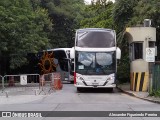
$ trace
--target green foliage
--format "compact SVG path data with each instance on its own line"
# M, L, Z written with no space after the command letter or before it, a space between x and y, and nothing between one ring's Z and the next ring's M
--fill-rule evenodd
M129 58L129 54L124 54L126 55L122 55L122 57L118 64L117 69L118 73L117 71L117 78L120 83L122 83L129 82L130 78L129 74L130 76L130 69Z
M113 8L113 4L114 3L110 2L103 4L102 5L100 1L96 1L98 2L94 2L96 3L89 6L84 10L86 11L85 20L84 18L81 22L81 27L84 28L90 28L88 27L97 28L108 28L112 29L113 27L112 12Z
M54 22L53 30L50 36L51 41L50 42L52 45L52 47L71 47L74 45L74 41L75 29L79 28L79 21L83 19L83 10L85 5L83 1L84 0L41 0L41 4L44 8L48 9L49 13L49 16Z
M75 29L84 28L94 27L115 29L117 34L117 46L121 48L122 54L122 58L118 65L118 76L122 83L123 82L129 79L129 58L128 41L123 37L126 26L135 26L143 23L143 19L152 19L152 26L157 28L157 37L158 55L157 59L160 59L160 9L160 0L118 0L114 3L108 1L110 0L92 0L92 5L85 5L83 0L0 0L0 56L4 56L5 59L11 58L10 61L10 67L15 68L19 67L26 63L26 58L24 57L27 53L41 51L46 48L71 47L75 44L74 43Z
M44 29L49 31L50 30L52 25L48 17L47 11L39 7L33 10L32 5L31 5L29 0L6 0L4 1L0 1L0 45L1 45L0 49L0 53L3 57L3 55L7 56L11 58L10 63L10 68L15 68L19 67L25 63L26 63L26 59L24 57L27 53L32 52L36 52L45 48L49 45L49 39L47 38L48 34ZM16 55L18 57L13 57Z
M158 90L153 90L151 94L149 95L151 96L160 97L160 89Z
M132 16L133 16L134 10L133 10L134 8L137 4L138 0L117 0L115 4L113 13L114 23L117 28L116 29L118 33L122 31L123 31L124 28L125 30L126 25Z
M158 48L158 53L157 60L160 60L160 51L159 53L160 49L160 26L159 28L160 24L160 1L158 0L139 0L138 4L136 4L138 5L134 7L134 13L131 19L128 23L128 26L135 26L141 24L142 26L144 19L151 19L152 21L152 26L156 28L157 30L157 37L156 44Z
M158 51L160 51L160 28L158 27L160 24L160 20L159 22L160 16L159 17L160 13L160 1L158 0L119 0L115 3L114 13L113 11L114 25L116 26L117 38L118 45L121 49L122 53L122 57L121 61L119 65L118 72L120 72L120 75L127 75L123 77L125 78L128 76L129 79L129 72L127 72L127 70L129 71L129 67L126 67L129 65L128 52L129 54L128 47L128 41L123 37L126 26L130 26L128 27L135 26L139 25L137 26L143 25L144 18L145 19L152 19L152 25L157 28L157 41ZM158 57L160 54L160 52L158 52ZM125 62L126 61L125 65L123 62Z

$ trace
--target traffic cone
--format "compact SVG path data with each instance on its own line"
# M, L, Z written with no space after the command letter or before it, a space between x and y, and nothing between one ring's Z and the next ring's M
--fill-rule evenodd
M60 73L55 73L54 76L54 88L57 90L61 90L63 86L61 80L61 78Z

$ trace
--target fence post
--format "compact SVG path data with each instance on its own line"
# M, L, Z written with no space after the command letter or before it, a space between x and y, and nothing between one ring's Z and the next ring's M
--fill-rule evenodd
M44 74L42 75L40 75L39 82L40 88L41 86L41 91L39 93L40 96L41 92L44 92L45 96L46 94L44 90L44 87L45 83Z
M51 73L50 79L51 83L50 84L50 88L48 92L49 93L52 89L55 93L56 91L54 85L54 73Z
M5 88L4 85L4 77L6 76L2 76L2 93L3 93Z

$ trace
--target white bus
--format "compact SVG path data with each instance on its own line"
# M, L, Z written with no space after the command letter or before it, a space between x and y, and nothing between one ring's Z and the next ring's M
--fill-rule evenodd
M61 72L61 74L62 80L71 82L72 84L74 80L73 75L74 74L72 69L71 68L70 53L71 48L57 48L55 49L51 49L46 51L53 51L54 57L54 59L56 59L59 65L58 66L56 69L56 72Z
M75 58L74 61L74 84L77 88L77 92L84 88L110 88L112 91L115 86L116 88L116 81L117 63L117 59L120 59L121 53L120 49L116 46L116 35L115 31L110 29L92 28L88 28L84 29L78 29L76 32L75 41L75 45L71 52L71 58Z

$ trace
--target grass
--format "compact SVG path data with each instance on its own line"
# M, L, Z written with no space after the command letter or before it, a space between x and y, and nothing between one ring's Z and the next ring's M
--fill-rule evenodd
M151 94L150 93L151 96L160 97L160 89L156 90L153 90Z

